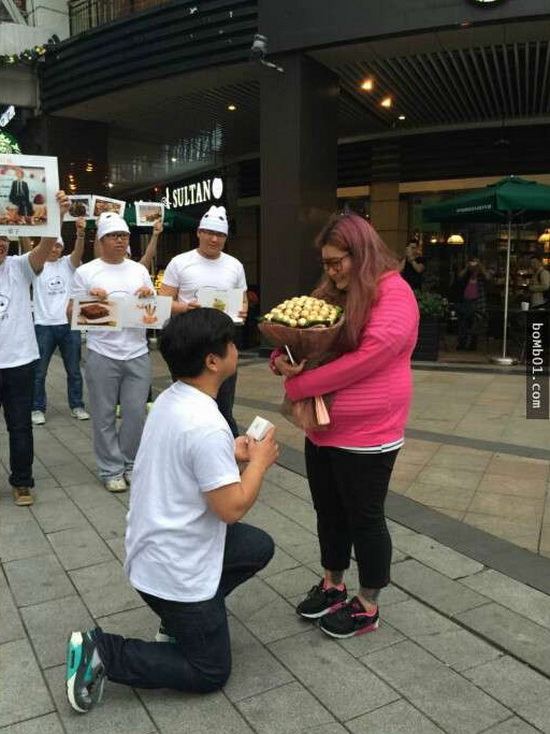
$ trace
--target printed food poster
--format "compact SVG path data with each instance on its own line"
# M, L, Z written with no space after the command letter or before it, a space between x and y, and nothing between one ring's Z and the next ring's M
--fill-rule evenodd
M85 298L74 298L71 325L71 329L85 331L97 330L120 331L122 327L120 316L120 300L111 298L107 300L101 300L87 297Z
M243 289L218 289L207 287L197 290L196 299L203 307L212 307L224 312L230 316L235 323L242 323L243 320L238 315L242 309L243 301Z
M154 329L161 329L166 321L170 318L172 299L167 296L154 296L146 298L140 298L136 296L128 296L119 302L120 306L120 317L123 327L143 328Z

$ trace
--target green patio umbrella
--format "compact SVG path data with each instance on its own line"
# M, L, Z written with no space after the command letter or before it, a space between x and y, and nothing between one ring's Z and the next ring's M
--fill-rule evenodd
M548 218L550 214L550 187L533 181L529 181L515 176L509 176L491 185L461 195L435 205L427 206L423 211L423 218L430 221L467 222L506 222L508 231L505 282L505 294L502 356L498 361L502 364L510 364L511 360L506 355L509 277L510 273L511 233L512 221L529 221Z

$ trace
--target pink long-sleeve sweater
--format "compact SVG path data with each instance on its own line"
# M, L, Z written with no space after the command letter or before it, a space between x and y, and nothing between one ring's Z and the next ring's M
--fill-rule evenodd
M380 280L378 298L371 310L370 319L363 329L359 349L348 353L323 366L306 371L295 377L286 379L285 385L286 393L291 401L329 393L335 393L330 410L331 423L327 430L307 432L308 438L317 446L370 447L395 441L403 437L412 397L412 377L410 358L416 343L419 317L416 299L409 286L397 272L391 271L384 274Z

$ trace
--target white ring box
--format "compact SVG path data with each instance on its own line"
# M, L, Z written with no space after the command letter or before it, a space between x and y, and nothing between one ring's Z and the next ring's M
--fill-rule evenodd
M272 423L266 419L259 416L256 416L246 431L246 435L251 438L257 441L261 441L266 435L271 428L274 427Z

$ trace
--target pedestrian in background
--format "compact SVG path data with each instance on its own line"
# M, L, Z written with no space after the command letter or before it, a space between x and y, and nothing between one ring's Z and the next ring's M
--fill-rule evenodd
M380 590L389 584L392 544L386 522L384 505L395 460L402 444L412 393L411 355L416 343L419 317L415 295L400 275L398 261L368 222L353 212L331 217L316 240L325 273L313 296L344 307L343 355L326 364L303 372L304 364L292 366L285 355L277 351L272 354L271 365L273 371L286 376L285 391L291 401L331 393L330 425L324 430L306 432L305 451L307 475L317 519L318 535L324 576L297 607L297 614L308 619L320 619L321 630L332 637L343 638L377 629L379 619L378 600ZM356 596L349 600L343 576L350 563L352 546L357 560L360 588Z
M173 299L172 314L180 313L202 306L197 300L197 293L201 288L208 287L218 289L241 289L243 294L242 307L238 315L243 322L246 318L248 309L246 276L243 266L237 259L223 252L228 236L228 222L225 208L212 206L201 219L197 233L199 243L198 248L178 255L171 260L165 272L159 295L169 296ZM235 438L240 433L232 414L237 378L236 371L220 388L217 398L218 407L229 425Z
M30 286L35 276L40 273L50 253L56 244L57 238L42 238L33 251L19 256L8 256L9 238L0 235L0 400L9 436L9 459L10 469L9 482L12 488L15 504L21 506L31 505L34 501L32 490L34 483L32 472L34 449L31 416L35 363L39 355L32 317L30 294ZM67 211L70 203L64 192L58 191L57 200L62 210Z
M46 423L47 395L45 385L48 368L54 351L58 347L62 358L67 378L67 397L72 416L79 420L86 420L90 417L84 408L83 395L83 381L80 367L81 353L81 331L72 330L67 317L67 305L69 300L74 272L81 262L84 248L85 218L78 218L76 222L76 238L74 248L70 255L63 255L64 243L60 237L49 255L42 271L33 281L33 310L35 330L40 356L35 372L32 421L35 426Z

